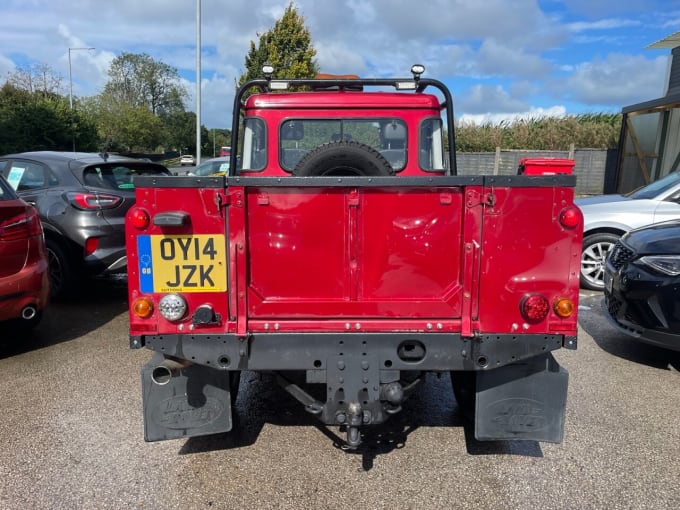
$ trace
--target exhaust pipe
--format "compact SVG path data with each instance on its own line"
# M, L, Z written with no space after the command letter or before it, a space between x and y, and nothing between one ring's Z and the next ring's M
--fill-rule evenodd
M37 308L33 305L28 305L22 309L21 312L21 319L29 321L35 318L38 312L37 313Z
M167 384L176 373L182 369L187 367L193 363L185 360L180 360L166 359L159 365L153 369L151 376L152 381L156 384L161 386Z

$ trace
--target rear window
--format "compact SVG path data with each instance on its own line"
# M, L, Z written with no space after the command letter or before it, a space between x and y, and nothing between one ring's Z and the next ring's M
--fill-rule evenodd
M171 175L168 169L159 165L153 165L131 162L133 163L112 163L99 165L95 165L85 168L83 172L83 180L85 185L95 187L117 190L134 189L133 177L143 175Z
M4 201L16 199L17 195L2 175L0 175L0 201Z

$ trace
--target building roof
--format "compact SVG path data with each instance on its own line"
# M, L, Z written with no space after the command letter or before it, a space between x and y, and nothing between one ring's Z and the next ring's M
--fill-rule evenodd
M647 46L646 49L661 49L665 48L672 49L676 47L680 46L680 30L662 39Z

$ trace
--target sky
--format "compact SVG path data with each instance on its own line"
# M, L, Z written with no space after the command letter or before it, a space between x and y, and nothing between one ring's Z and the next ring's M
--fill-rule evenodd
M294 1L310 32L321 72L369 77L407 77L412 63L425 64L425 76L446 82L453 95L457 120L478 123L508 121L529 117L620 112L622 107L664 96L671 50L645 47L680 30L680 0L389 0L298 0ZM2 0L0 7L0 84L13 70L32 64L46 64L63 77L63 94L68 94L72 82L74 98L95 95L103 89L111 61L123 52L144 53L177 69L191 97L186 109L196 111L196 50L197 0ZM230 128L235 82L245 69L244 62L250 43L275 24L288 4L288 0L201 0L201 123L208 128ZM71 81L69 77L69 47L71 51Z

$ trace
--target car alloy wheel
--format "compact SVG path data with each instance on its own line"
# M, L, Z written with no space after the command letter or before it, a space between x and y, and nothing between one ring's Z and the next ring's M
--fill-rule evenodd
M589 290L602 291L604 288L604 271L606 259L609 252L618 240L619 236L615 234L606 233L588 235L584 238L581 259L581 267L580 282L582 287Z

